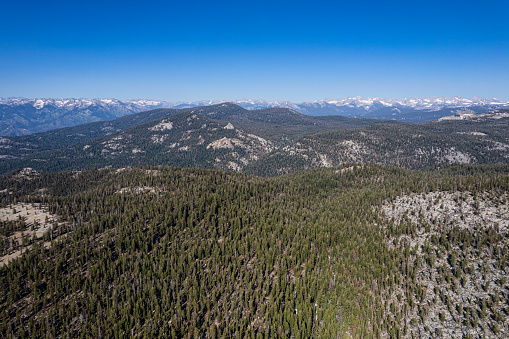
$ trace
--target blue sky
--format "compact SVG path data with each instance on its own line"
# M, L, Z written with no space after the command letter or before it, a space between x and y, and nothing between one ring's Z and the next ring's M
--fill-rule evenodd
M25 1L3 0L0 6L0 97L20 96L29 97L147 98L174 101L184 101L208 99L253 99L302 101L350 96L409 97L442 96L482 96L509 100L509 2L505 0L465 1L315 1L309 2L263 1L121 1Z

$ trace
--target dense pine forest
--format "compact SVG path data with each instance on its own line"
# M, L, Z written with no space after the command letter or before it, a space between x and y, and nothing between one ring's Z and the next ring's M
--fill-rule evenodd
M502 165L478 166L449 166L433 171L414 171L375 165L346 164L339 167L304 171L273 178L263 178L214 170L159 167L89 170L57 173L13 172L0 177L0 200L2 212L14 217L1 221L0 314L0 336L6 338L38 337L59 338L89 337L98 338L134 337L139 338L332 338L431 337L448 336L440 324L457 318L458 331L449 335L455 337L501 337L509 335L507 318L509 313L507 276L509 259L507 226L486 227L479 221L470 228L457 229L461 222L425 214L426 209L408 208L400 213L403 198L420 196L429 200L428 212L441 204L438 194L477 203L477 211L489 197L501 214L508 205L509 167ZM474 293L457 309L449 292L475 282L474 275L481 277L483 298ZM46 215L45 220L29 222L29 216ZM488 272L497 270L497 275L488 279ZM36 232L37 227L47 227L47 232Z

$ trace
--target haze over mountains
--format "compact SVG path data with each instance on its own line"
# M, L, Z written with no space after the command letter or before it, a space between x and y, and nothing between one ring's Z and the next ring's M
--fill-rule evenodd
M189 102L173 102L150 100L84 99L42 99L9 98L0 100L0 136L13 136L41 132L64 127L68 127L90 122L110 120L127 115L157 108L186 108L218 104L226 101L220 100ZM509 108L509 102L491 98L484 98L474 97L467 99L459 97L439 97L392 99L354 97L356 98L327 99L308 102L296 103L289 101L276 101L254 100L245 99L231 101L242 107L250 110L276 107L289 108L307 115L341 115L351 117L361 117L377 119L386 119L409 122L426 122L469 109L477 113L485 113L496 109Z

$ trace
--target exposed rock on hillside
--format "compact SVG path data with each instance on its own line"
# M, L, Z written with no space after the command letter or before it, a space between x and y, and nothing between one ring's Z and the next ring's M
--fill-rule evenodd
M391 246L406 253L406 266L415 268L415 274L408 278L408 283L416 286L412 293L405 294L401 288L388 289L385 301L385 309L389 322L394 322L395 327L400 328L406 337L491 338L509 337L509 198L507 193L499 194L495 191L473 194L469 192L436 192L403 196L383 206L382 213L393 227L399 227L403 233L391 239Z

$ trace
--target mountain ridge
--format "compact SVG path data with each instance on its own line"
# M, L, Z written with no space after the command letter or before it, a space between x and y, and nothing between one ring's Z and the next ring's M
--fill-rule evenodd
M48 170L70 169L76 167L78 159L82 167L91 166L95 167L106 166L112 162L116 165L127 164L131 161L139 164L155 162L187 167L193 166L240 170L251 161L273 150L275 145L280 146L300 136L333 129L349 128L381 123L381 121L340 117L316 117L306 116L286 108L272 108L260 110L247 110L235 104L223 103L223 104L185 109L157 109L118 118L112 121L96 122L26 136L4 137L0 138L0 168L7 171L31 163L35 168L42 166ZM172 128L177 125L174 120L187 115L204 119L202 125L193 127L188 124L185 129ZM120 152L98 145L119 137L113 144L120 150L127 148L131 149L131 154L119 156ZM224 167L221 161L227 156L222 153L229 153L233 156ZM209 159L216 149L223 149L220 156ZM193 155L192 161L179 152L184 150ZM217 131L223 127L232 130L219 135ZM207 146L214 141L217 145L204 149L205 141ZM206 136L217 135L217 138L209 140ZM153 157L145 158L143 153L149 154ZM210 127L213 124L221 126Z
M327 99L297 103L285 100L272 101L244 99L236 100L207 100L188 102L174 102L142 99L120 100L112 98L100 99L76 99L72 98L54 99L0 98L0 135L5 136L23 135L51 130L57 128L68 127L90 122L111 120L118 117L158 108L170 108L179 109L220 104L228 102L234 103L248 110L255 110L269 108L288 108L300 113L308 115L339 115L351 117L360 117L411 122L426 122L446 116L455 114L467 109L471 109L477 113L485 113L494 109L509 108L509 102L492 98L430 97L420 98L387 99L376 97L358 97L352 98L346 97L342 99Z
M485 118L465 120L447 120L418 124L413 124L382 120L327 116L317 117L304 115L288 108L272 108L257 110L248 110L232 103L223 103L215 105L183 109L158 109L122 117L112 121L98 122L26 136L0 138L0 174L28 166L45 171L78 170L89 167L99 168L108 166L119 167L134 165L169 165L181 167L196 167L247 172L259 176L275 176L303 169L337 166L349 162L373 163L413 169L424 169L449 164L472 164L507 163L509 159L509 139L506 132L509 124L505 111L498 111L486 114L467 114L481 117L498 116L498 119Z

